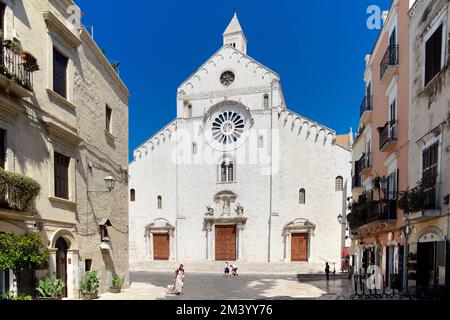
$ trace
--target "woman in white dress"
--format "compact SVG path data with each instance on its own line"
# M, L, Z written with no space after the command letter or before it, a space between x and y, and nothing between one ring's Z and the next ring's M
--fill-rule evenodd
M175 287L174 292L176 295L180 295L184 294L182 292L184 285L184 275L185 277L184 267L183 265L179 265L181 266L176 270L175 275Z

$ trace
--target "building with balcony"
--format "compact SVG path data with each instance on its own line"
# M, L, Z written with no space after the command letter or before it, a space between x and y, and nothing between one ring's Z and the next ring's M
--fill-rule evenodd
M409 13L410 17L410 91L411 95L410 104L408 191L401 201L409 225L408 284L411 289L434 288L450 284L449 257L450 250L448 236L449 225L450 163L450 109L449 98L450 94L449 47L449 28L450 22L449 1L438 0L434 1L416 1Z
M402 211L397 208L398 191L408 186L407 172L408 162L408 150L409 58L409 5L408 1L393 0L389 11L383 14L384 23L371 54L366 56L366 68L364 74L365 87L363 101L360 108L360 118L359 129L353 145L353 174L354 178L352 211L348 218L352 234L353 243L350 251L355 257L354 262L355 272L365 273L370 265L377 266L383 275L385 285L398 288L402 286L401 276L403 272L404 240L402 229L404 224Z
M0 232L21 234L34 232L41 233L45 245L50 251L49 271L23 271L18 279L13 279L12 273L4 270L0 272L0 291L4 292L16 287L23 293L33 293L35 279L54 271L66 284L64 295L69 298L79 298L79 282L87 270L98 270L101 282L101 291L108 289L113 274L128 275L128 206L127 202L128 124L128 90L85 28L74 24L68 13L74 4L71 0L54 1L50 0L16 1L5 0L0 2L0 208ZM17 192L25 193L13 182L20 180L41 188L26 204L17 203Z

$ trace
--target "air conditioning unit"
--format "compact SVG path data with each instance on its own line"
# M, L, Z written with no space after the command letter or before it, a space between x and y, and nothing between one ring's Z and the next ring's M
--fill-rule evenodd
M13 30L12 35L13 39L20 41L21 41L21 35L17 30Z

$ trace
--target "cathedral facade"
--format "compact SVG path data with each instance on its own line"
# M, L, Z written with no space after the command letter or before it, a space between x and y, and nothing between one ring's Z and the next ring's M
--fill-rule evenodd
M236 14L223 35L223 47L201 66L177 90L177 118L136 149L129 169L130 202L129 206L130 232L130 265L149 264L156 260L166 260L180 263L218 261L297 263L307 265L312 272L322 270L325 262L340 264L342 248L345 241L345 226L338 222L337 215L346 216L347 198L351 192L351 135L336 136L336 132L288 109L284 98L279 75L247 55L247 41Z

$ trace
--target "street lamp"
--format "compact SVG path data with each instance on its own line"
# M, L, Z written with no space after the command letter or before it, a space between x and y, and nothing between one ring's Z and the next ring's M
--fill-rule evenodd
M105 177L105 183L108 190L110 192L114 189L116 181L116 179L110 175L110 176Z
M115 186L117 180L111 175L110 175L106 177L105 176L104 180L107 190L89 190L88 193L103 194L107 193L111 193L114 190Z

